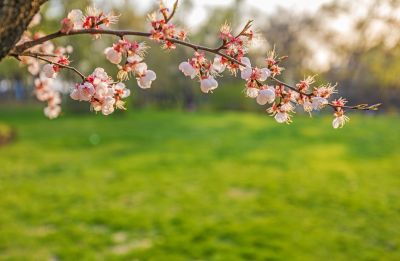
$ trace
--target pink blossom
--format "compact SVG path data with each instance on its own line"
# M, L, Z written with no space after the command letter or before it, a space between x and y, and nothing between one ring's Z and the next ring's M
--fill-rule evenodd
M108 115L114 112L114 109L115 99L111 97L107 97L103 102L101 109L103 115Z
M104 52L106 56L107 60L114 64L119 64L121 62L122 58L122 53L117 51L112 47L107 47Z
M339 115L341 116L336 116L333 121L332 124L333 128L337 129L338 128L342 128L346 122L348 122L350 120L347 116L343 115Z
M56 65L51 64L47 64L43 66L42 71L46 77L51 78L56 78L58 72Z
M28 69L29 73L33 74L31 75L35 75L39 74L40 70L40 66L38 62L36 60L34 61L30 64L29 65L27 69Z
M250 62L249 58L245 57L242 57L240 61L241 63L245 65L245 67L241 66L240 68L241 72L241 78L245 80L249 80L251 77L253 71L251 66L251 62Z
M108 75L103 68L97 67L99 68L96 68L92 74L93 77L96 78L97 78L102 81L108 81L110 79Z
M319 110L323 108L324 106L328 104L328 100L327 99L322 97L316 96L317 97L313 97L311 98L312 104L313 111L314 110Z
M111 87L110 89L108 84L104 82L101 82L96 86L95 91L94 98L99 99L97 100L102 100L106 98L106 97L113 96L114 92L112 88Z
M265 105L265 104L274 102L276 97L275 95L275 91L273 87L268 87L268 88L260 90L258 93L257 99L256 100L259 105Z
M275 116L274 115L275 120L279 123L289 123L290 121L290 115L288 113L284 112L277 112Z
M153 82L156 78L156 75L154 71L150 70L148 70L141 75L142 76L137 77L137 81L140 88L145 89L151 88L152 80Z
M269 78L271 74L271 71L267 68L263 68L259 69L259 75L257 76L259 81L263 81L267 80L268 76Z
M215 72L219 73L223 73L226 68L226 64L223 63L223 59L221 55L220 57L219 55L215 57L214 60L212 67Z
M211 76L207 77L209 78L205 78L201 80L201 83L200 88L203 93L207 93L211 92L217 88L218 86L218 82Z
M126 98L130 95L130 91L126 86L124 83L119 83L114 86L115 93L116 92L119 96L121 98Z
M140 55L134 54L129 56L128 55L127 62L131 64L136 64L141 62L142 60L143 62L143 58Z
M49 119L53 119L58 117L61 112L61 107L57 105L53 106L48 106L44 108L44 113Z
M67 18L71 20L74 24L74 28L76 29L80 29L82 28L82 24L83 14L81 10L77 9L73 9L68 13Z
M83 82L85 83L79 84L73 89L73 90L70 95L71 98L75 100L84 101L90 101L95 92L95 88L94 88L93 84L92 84L88 82Z
M186 62L182 62L179 66L179 70L186 76L188 76L192 78L192 79L196 76L197 72L197 71L190 63Z

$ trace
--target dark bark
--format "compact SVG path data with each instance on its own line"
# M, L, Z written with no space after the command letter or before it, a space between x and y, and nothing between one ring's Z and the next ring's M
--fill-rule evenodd
M23 33L27 28L34 15L39 11L40 7L46 0L0 0L0 60L6 56L19 40Z

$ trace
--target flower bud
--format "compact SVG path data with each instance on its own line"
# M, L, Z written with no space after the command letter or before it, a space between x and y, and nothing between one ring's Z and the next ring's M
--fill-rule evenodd
M115 48L109 47L107 48L106 48L104 52L106 56L107 60L114 64L119 64L121 62L122 58L122 54L114 49Z

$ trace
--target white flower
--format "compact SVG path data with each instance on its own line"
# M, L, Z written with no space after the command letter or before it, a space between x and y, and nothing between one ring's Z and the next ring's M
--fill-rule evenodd
M57 105L55 106L48 106L44 108L44 112L45 116L46 116L50 119L53 119L58 117L61 112L61 107Z
M50 64L47 64L43 66L42 70L44 74L47 78L52 78L52 79L56 78L57 74L56 69L55 71L54 65Z
M259 81L263 81L267 80L268 76L269 78L271 74L271 71L267 68L263 68L259 70L260 72L259 78L258 79Z
M241 63L245 65L245 67L241 66L240 65L241 74L241 78L245 80L249 80L251 78L252 72L253 71L251 66L251 62L250 62L249 58L245 57L242 57L240 61Z
M226 68L226 65L222 63L222 57L218 55L214 58L214 61L212 67L213 70L218 73L223 73Z
M136 54L130 56L128 56L127 61L127 62L133 64L138 63L144 60L143 59L141 56L140 56Z
M290 100L295 103L298 103L298 98L299 100L300 94L298 92L294 91L292 92L290 92Z
M40 101L44 102L45 101L49 100L50 96L51 98L51 93L49 91L45 90L43 91L35 91L36 98Z
M244 68L241 72L241 78L247 81L248 80L251 78L252 74L253 71L251 67L248 67Z
M31 75L35 75L39 74L40 70L40 64L36 61L34 62L33 62L30 64L29 65L27 69L28 69L29 73L33 74Z
M147 70L146 72L139 77L137 79L138 84L140 88L145 89L147 89L151 87L152 81L154 81L156 79L156 75L154 71L150 70Z
M255 88L246 88L246 96L250 98L255 98L257 97L259 93L259 89Z
M114 88L116 92L120 95L121 98L127 98L130 94L130 90L126 88L125 84L123 83L120 83L116 84Z
M319 110L323 108L324 106L328 104L328 100L324 98L317 96L311 98L312 102L312 106L313 110Z
M275 120L279 123L289 123L290 121L290 115L288 113L284 112L277 112L274 118L275 118Z
M103 68L97 67L99 68L96 68L92 74L92 76L101 80L102 81L107 81L109 80L109 76L108 75Z
M249 58L247 57L242 57L240 60L241 63L245 65L245 67L250 67L251 67L251 63ZM242 66L241 65L241 69L245 68Z
M55 91L51 91L51 96L48 100L48 105L51 106L56 106L61 104L61 102L62 102L60 93Z
M87 82L84 83L76 86L72 92L71 91L70 97L75 100L84 101L89 101L95 93L95 89L93 85L91 83Z
M280 109L285 112L292 112L294 109L294 107L290 101L288 101L281 105Z
M55 48L54 44L50 42L46 42L41 45L41 50L42 48L43 53L50 54L52 54Z
M104 82L100 82L96 87L95 92L96 90L94 97L99 100L102 100L106 98L106 97L113 96L113 92L114 92L112 88L111 87L110 89L108 84Z
M332 124L333 128L337 129L338 128L342 128L346 122L350 120L347 116L343 115L339 116L336 116L333 121Z
M102 103L96 100L92 100L91 103L91 109L92 109L97 112L102 110Z
M276 97L275 92L275 91L272 87L268 87L270 88L264 89L259 91L257 98L257 103L261 105L265 105L265 104L274 102Z
M112 47L107 47L104 52L106 56L107 60L114 64L119 64L121 62L122 58L122 53L117 51Z
M39 79L41 78L37 78L34 80L35 90L35 94L37 99L42 102L47 101L53 96L53 92L49 87L49 81L53 81L47 78Z
M147 69L148 68L146 63L139 63L134 66L134 70L136 74L141 74L139 75L146 73Z
M74 29L80 29L82 28L82 24L83 14L81 10L77 9L73 9L68 13L67 18L71 20L74 24Z
M190 76L192 79L196 76L197 72L196 70L190 63L186 62L182 62L179 66L179 70L186 76Z
M218 83L212 76L208 76L210 77L201 80L201 83L200 88L203 93L207 93L211 92L217 88L218 87Z
M101 109L103 115L108 115L114 112L114 109L115 99L111 97L107 97L103 102Z

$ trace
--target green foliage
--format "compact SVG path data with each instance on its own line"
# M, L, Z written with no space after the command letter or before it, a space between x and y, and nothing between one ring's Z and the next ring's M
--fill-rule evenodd
M291 126L278 125L268 116L240 113L199 113L134 111L109 117L67 115L55 121L46 120L37 110L1 109L0 119L18 128L19 141L0 149L0 259L9 260L292 260L400 260L399 213L400 184L399 121L394 117L373 117L353 115L351 123L342 130L333 130L330 125L332 119L323 117L298 117Z

